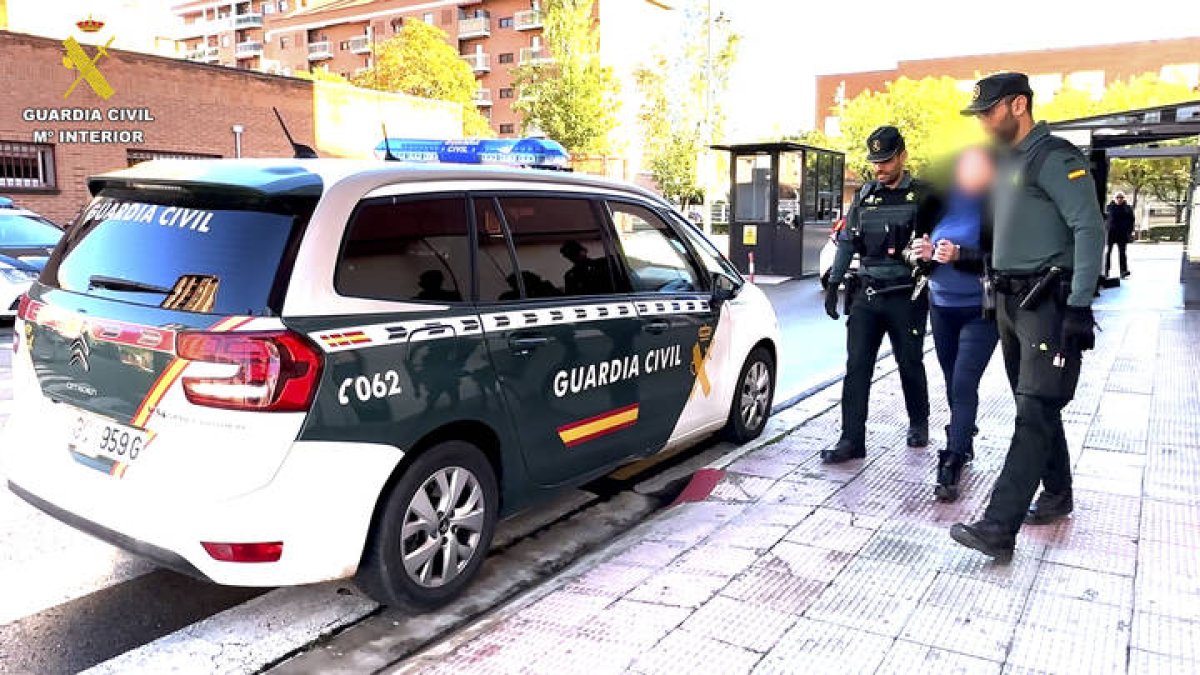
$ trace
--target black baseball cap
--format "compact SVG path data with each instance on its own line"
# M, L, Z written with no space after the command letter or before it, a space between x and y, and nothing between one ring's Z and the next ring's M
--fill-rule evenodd
M975 85L971 102L961 113L968 116L986 112L1006 97L1017 95L1032 96L1032 90L1027 76L1023 73L1011 72L992 74L980 80Z
M871 133L867 140L868 155L866 159L870 162L886 162L905 150L905 141L899 130L893 126L881 126Z

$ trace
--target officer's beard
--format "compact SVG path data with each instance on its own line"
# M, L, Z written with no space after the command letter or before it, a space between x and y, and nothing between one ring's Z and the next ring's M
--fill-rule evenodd
M1020 129L1019 121L1011 110L1006 109L1004 118L994 125L992 131L993 136L1000 142L1006 145L1012 145L1016 139Z

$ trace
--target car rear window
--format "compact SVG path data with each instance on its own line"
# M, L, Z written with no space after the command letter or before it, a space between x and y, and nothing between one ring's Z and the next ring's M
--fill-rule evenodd
M290 273L294 244L307 217L293 208L264 199L206 195L183 191L176 194L161 189L146 194L126 190L102 192L80 215L47 265L41 282L69 291L180 311L234 315L271 315L280 312L284 279Z
M0 212L0 246L52 246L57 243L62 234L60 230L48 221L35 217Z

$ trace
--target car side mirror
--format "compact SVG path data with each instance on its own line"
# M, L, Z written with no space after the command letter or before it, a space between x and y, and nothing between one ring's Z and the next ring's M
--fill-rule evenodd
M737 296L741 289L741 284L724 274L718 273L714 273L712 286L713 292L713 302L716 304L732 299Z

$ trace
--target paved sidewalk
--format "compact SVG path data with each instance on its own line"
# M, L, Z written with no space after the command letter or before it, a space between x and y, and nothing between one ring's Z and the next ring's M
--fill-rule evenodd
M1078 396L1064 414L1075 469L1076 514L1058 525L1023 529L1013 563L999 566L948 539L948 525L981 514L1012 430L1013 404L997 354L982 385L977 458L966 479L964 499L950 506L933 501L934 460L944 437L923 451L904 448L905 416L897 374L886 374L873 388L868 460L835 467L821 466L816 454L837 439L837 386L781 416L791 431L735 457L708 500L672 508L564 572L560 577L403 664L397 672L775 673L781 672L892 673L1148 673L1200 671L1200 347L1200 313L1147 308L1134 295L1100 316L1103 327L1097 350L1088 354ZM931 354L927 361L936 430L948 419L939 370Z

